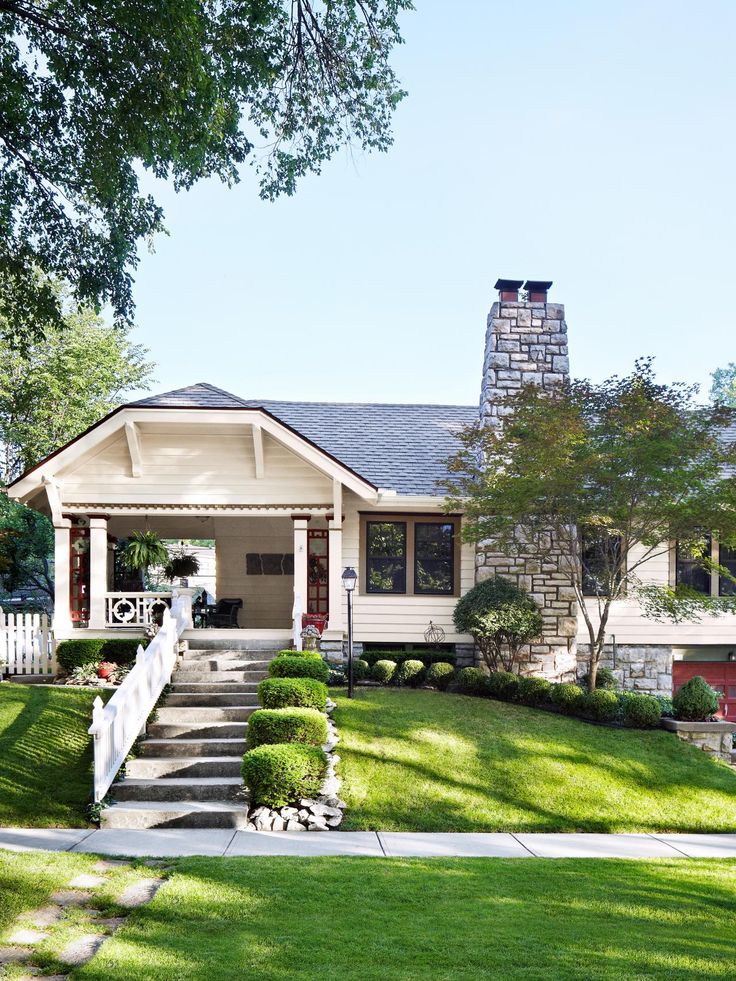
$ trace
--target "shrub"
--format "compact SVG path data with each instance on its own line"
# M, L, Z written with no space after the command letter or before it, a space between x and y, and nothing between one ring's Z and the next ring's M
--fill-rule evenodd
M716 693L701 676L695 676L679 688L672 698L674 717L679 720L688 721L705 721L717 711L719 706Z
M631 692L624 692L619 696L620 706L620 717L624 725L636 728L652 728L659 724L662 714L662 709L658 699L650 695Z
M243 780L249 789L252 804L277 808L296 802L301 798L316 796L319 792L327 771L327 757L319 747L294 743L284 744L262 745L247 752L243 758L242 769Z
M618 690L618 682L611 669L606 666L600 666L597 671L596 676L596 689ZM589 688L590 676L587 672L580 680L581 687Z
M518 679L517 690L516 689L515 699L523 704L531 706L545 705L549 703L550 692L552 685L548 680L538 677L524 677ZM511 677L517 677L512 674Z
M373 666L371 673L372 678L382 684L389 684L395 674L397 666L395 661L387 660L378 660Z
M427 667L434 663L450 663L454 665L457 656L452 652L446 651L433 651L421 649L411 650L375 650L363 651L361 656L372 666L379 660L391 660L398 664L410 659L419 660Z
M420 684L423 679L425 672L425 666L421 660L409 659L401 663L398 667L395 677L396 683L399 685L415 687Z
M325 684L315 679L309 678L272 678L261 681L258 687L259 702L265 708L271 709L289 707L299 707L312 708L322 712L326 710L327 688Z
M486 673L479 668L473 667L466 667L461 669L457 673L457 686L459 691L465 694L470 695L479 696L488 694L487 684L488 680Z
M668 696L654 695L653 697L657 702L660 708L662 718L663 717L673 717L673 707L672 698Z
M455 669L453 665L447 662L435 662L427 669L426 680L427 684L431 685L441 690L445 690L449 685L452 680L455 673Z
M118 664L128 664L135 660L137 649L139 645L146 647L149 642L147 638L129 639L104 639L85 638L61 641L58 645L56 651L58 663L66 672L70 672L76 667L80 667L102 661L109 661Z
M360 659L353 659L353 677L355 681L361 681L367 678L370 672L370 666L367 661Z
M491 672L487 680L487 689L490 696L495 699L503 701L511 701L515 699L520 685L520 678L516 675L510 672L502 671Z
M248 743L250 747L266 744L289 743L300 743L320 746L327 741L327 722L324 714L312 708L293 707L276 709L260 709L251 714L248 724Z
M559 708L562 713L571 715L576 714L580 709L582 700L585 694L583 690L579 685L572 683L553 684L550 693L550 700L552 704Z
M345 669L341 666L332 665L330 668L329 676L327 684L332 687L336 687L345 686L347 683L347 679Z
M539 608L529 595L509 580L497 576L478 583L457 601L452 617L459 633L471 633L485 662L491 671L502 669L510 671L518 659L520 648L541 634L543 622Z
M328 665L319 656L319 659L312 658L280 656L270 662L268 672L271 677L286 678L313 678L324 683L328 682L330 671Z
M278 652L275 658L288 657L308 658L317 659L322 659L321 653L317 650L286 650L286 649Z
M612 721L618 717L620 704L617 693L606 688L597 688L592 692L585 693L580 701L578 711L586 717L601 722Z

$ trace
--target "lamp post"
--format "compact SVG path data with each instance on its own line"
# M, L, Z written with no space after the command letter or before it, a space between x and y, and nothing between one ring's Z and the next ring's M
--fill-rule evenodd
M357 572L351 567L346 567L342 574L342 582L347 594L348 612L348 697L353 698L353 592L355 588L357 580Z

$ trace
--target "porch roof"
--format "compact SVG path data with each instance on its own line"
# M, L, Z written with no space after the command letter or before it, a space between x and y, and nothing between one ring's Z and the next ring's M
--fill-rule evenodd
M438 495L437 482L448 476L445 460L458 449L456 434L460 428L477 420L478 406L406 404L303 402L245 399L206 383L198 384L138 400L129 406L140 408L261 408L302 435L373 484L405 494Z

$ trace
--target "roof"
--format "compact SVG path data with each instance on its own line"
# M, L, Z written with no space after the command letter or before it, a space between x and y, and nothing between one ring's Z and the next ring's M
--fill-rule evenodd
M478 406L310 402L244 399L206 383L199 383L188 387L138 400L129 406L143 408L262 408L375 485L404 494L438 495L437 481L448 477L446 459L458 449L457 430L478 419Z

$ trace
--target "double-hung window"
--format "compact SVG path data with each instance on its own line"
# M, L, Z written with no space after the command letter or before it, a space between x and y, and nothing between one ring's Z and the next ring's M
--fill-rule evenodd
M710 557L711 545L711 538L706 536L698 546L690 546L678 542L676 546L675 567L675 585L684 586L694 591L708 595L711 593L711 573L709 569L704 567L702 563L703 555Z
M364 529L362 538L365 558L363 588L366 594L402 595L451 596L457 595L459 554L459 519L410 515L374 517L363 515Z

